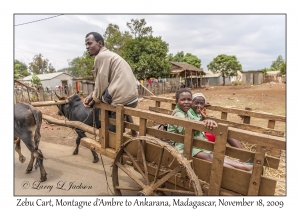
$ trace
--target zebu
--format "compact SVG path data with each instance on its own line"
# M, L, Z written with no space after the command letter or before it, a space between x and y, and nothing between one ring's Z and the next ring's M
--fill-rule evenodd
M44 167L43 162L44 157L40 149L38 148L41 136L40 131L42 120L42 114L39 110L32 106L28 104L24 103L18 103L14 105L14 134L15 150L19 155L19 162L24 163L26 159L21 153L20 140L22 140L31 153L31 158L27 167L26 172L27 173L31 172L33 168L34 159L36 158L35 169L40 168L40 175L41 173L40 181L47 181L47 174Z
M58 98L58 99L63 100L67 99L68 103L60 105L57 105L59 110L68 120L73 121L79 121L90 126L92 126L96 128L100 128L99 113L99 109L97 108L85 108L81 99L78 95L73 95L69 97L62 97L58 95L55 93ZM76 128L75 131L76 132L78 136L76 140L76 147L73 153L73 155L74 155L78 154L80 142L81 138L82 138L86 137L85 132L81 130ZM95 163L99 161L99 159L98 155L95 151L91 150L93 157L93 163Z

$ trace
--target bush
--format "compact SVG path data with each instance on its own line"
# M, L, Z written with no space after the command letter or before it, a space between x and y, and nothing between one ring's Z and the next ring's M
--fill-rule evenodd
M240 81L234 81L233 80L232 85L237 86L237 85L241 85L243 83Z

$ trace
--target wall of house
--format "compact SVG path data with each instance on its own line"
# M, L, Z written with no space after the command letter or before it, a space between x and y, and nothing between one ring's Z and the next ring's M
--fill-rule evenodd
M264 83L263 82L264 77L262 72L243 72L242 75L242 84L247 85L254 85L252 84L256 85Z
M215 77L205 78L206 79L205 82L206 86L207 84L208 82L208 85L213 86L218 86L223 85L223 79L220 75L219 77ZM230 77L226 77L225 80L225 85L231 85L231 79Z
M73 83L72 79L70 78L73 78L67 75L63 74L61 75L60 75L52 79L46 80L42 80L41 82L43 87L45 88L49 86L51 88L55 88L57 86L63 86L63 82L61 81L66 81L68 86L68 87L72 87Z

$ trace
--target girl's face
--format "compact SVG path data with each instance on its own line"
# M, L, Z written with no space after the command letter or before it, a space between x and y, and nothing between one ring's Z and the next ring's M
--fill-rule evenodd
M192 102L192 105L191 106L194 111L199 114L200 113L200 109L203 109L205 106L205 101L203 97L199 96L198 96L194 98Z
M183 92L179 94L179 96L177 104L181 110L184 110L182 111L186 112L191 108L192 100L192 95L188 92Z

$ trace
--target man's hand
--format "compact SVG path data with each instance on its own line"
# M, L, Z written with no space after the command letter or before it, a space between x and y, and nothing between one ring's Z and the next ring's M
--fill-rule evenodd
M86 97L83 101L83 105L86 107L91 108L94 106L95 102L93 99L92 94L92 93Z
M218 124L213 120L208 119L203 121L205 125L206 128L213 129L213 127L218 127Z

